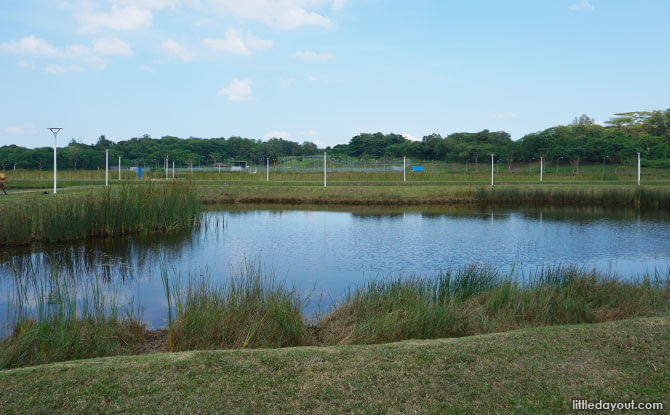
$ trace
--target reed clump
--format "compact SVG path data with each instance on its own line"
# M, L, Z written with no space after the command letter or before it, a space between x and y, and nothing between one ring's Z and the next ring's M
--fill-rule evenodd
M311 343L302 313L304 298L294 289L277 280L272 271L264 271L259 263L247 262L224 282L219 284L212 283L206 277L190 278L183 284L178 280L171 280L164 271L163 282L169 305L168 326L168 348L174 351L204 349L255 348L270 348L305 345Z
M547 205L560 206L564 205L581 206L616 206L638 208L670 208L670 191L666 189L639 187L635 188L601 187L578 187L574 186L564 187L525 187L521 186L511 187L479 188L475 193L476 202L486 204L502 204L542 206Z
M30 278L16 282L6 315L5 336L0 341L0 369L34 365L53 362L134 353L139 351L138 346L144 337L145 328L137 311L132 305L120 307L115 300L115 296L105 292L97 279L85 287L75 285L71 280L54 274L45 280Z
M646 315L664 314L670 311L670 275L647 275L636 281L625 281L612 276L573 266L551 266L524 278L513 277L513 273L503 274L486 266L471 266L460 270L443 272L435 278L401 277L371 281L361 287L350 290L344 300L319 321L320 342L324 344L364 344L390 342L408 339L422 339L482 334L535 326L600 322Z
M108 188L87 193L42 197L33 197L15 204L0 205L0 245L18 245L39 242L50 243L104 236L109 236L152 231L168 231L192 226L198 222L201 205L193 188L185 184L176 183L167 185L150 184L146 185L130 185Z

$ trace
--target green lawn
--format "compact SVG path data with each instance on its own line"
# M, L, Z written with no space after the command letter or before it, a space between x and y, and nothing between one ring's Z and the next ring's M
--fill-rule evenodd
M670 407L670 317L656 317L588 325L545 327L453 339L414 341L368 346L341 346L251 350L186 352L97 359L53 364L0 372L0 412L17 413L213 413L510 413L547 413L568 412L573 398L652 402L659 401Z

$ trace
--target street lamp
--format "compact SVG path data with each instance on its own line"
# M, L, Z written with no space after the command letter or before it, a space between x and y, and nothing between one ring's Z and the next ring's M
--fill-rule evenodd
M54 159L54 178L53 193L56 194L57 192L57 135L60 130L62 130L62 128L58 128L55 127L51 128L47 128L53 133L54 137L54 151L53 155Z

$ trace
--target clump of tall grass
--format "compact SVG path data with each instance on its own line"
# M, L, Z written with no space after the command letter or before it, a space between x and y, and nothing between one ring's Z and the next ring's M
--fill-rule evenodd
M350 290L345 300L319 321L320 342L326 344L360 344L389 342L403 340L462 336L503 331L517 328L561 324L592 323L644 315L670 312L670 276L647 276L635 281L625 281L612 276L572 266L551 266L521 279L513 273L503 274L486 266L471 266L457 271L446 271L434 278L407 277L389 278L369 282L364 286Z
M640 187L634 188L628 187L624 188L616 187L550 187L544 188L535 186L531 187L513 187L479 188L475 194L475 198L479 203L488 204L512 204L516 205L527 204L539 206L548 205L558 206L563 205L571 205L582 206L586 205L605 206L614 206L638 208L670 208L670 191L665 189Z
M35 197L13 204L0 205L0 245L17 245L35 242L57 242L103 236L108 236L151 231L169 231L175 229L188 227L198 222L201 206L193 188L183 184L162 185L150 184L113 187L88 193L42 197Z
M97 279L89 284L83 286L75 284L70 278L61 278L55 270L48 278L44 279L30 275L14 281L13 293L9 302L6 318L4 339L0 339L0 369L17 367L69 360L133 353L144 337L144 328L137 310L133 306L121 307L116 303L116 297L105 292Z
M304 299L294 288L289 288L282 282L277 280L273 272L262 269L260 263L246 261L244 265L224 282L219 284L212 283L206 277L196 278L189 277L186 283L169 278L167 272L163 272L163 282L169 305L168 320L168 349L173 350L215 349L224 348L264 348L306 345L310 343L308 331L303 319L302 310Z

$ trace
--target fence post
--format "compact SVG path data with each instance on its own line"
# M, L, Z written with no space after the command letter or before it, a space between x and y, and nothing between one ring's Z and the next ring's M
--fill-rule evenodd
M641 163L640 152L638 152L637 155L638 162L637 165L637 185L640 186L641 167Z
M105 186L108 186L108 182L109 164L108 149L105 150L106 158L106 166L105 173L106 171L105 180Z
M327 169L326 171L327 165L327 161L326 152L324 152L324 187L327 187Z
M269 182L269 156L266 160L266 181Z
M404 156L403 159L403 182L406 182L406 156Z
M543 182L543 157L541 157L540 162L540 182Z
M492 153L491 158L491 186L494 186L494 156Z
M119 155L118 162L119 160L118 167L118 180L121 181L121 158Z

